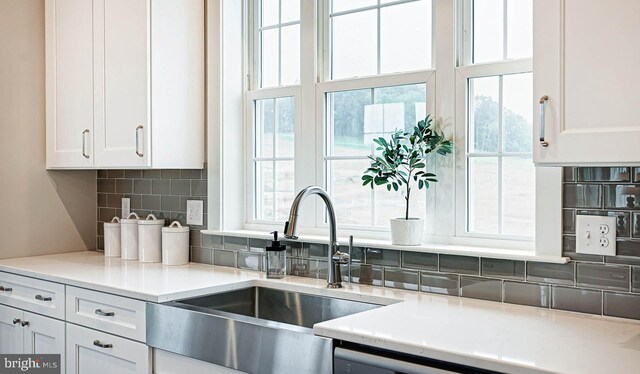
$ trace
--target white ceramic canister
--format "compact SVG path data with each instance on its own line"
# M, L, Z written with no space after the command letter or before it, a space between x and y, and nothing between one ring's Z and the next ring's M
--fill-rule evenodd
M158 219L154 214L149 214L145 220L138 220L138 230L139 262L161 262L161 246L162 228L165 222L164 219Z
M189 261L189 226L183 226L177 221L173 221L169 227L162 227L162 263L165 265L186 265Z
M105 257L121 257L121 227L120 220L117 216L112 218L111 222L104 222L104 253Z
M121 218L121 257L125 260L137 260L139 257L138 234L138 225L139 217L136 213L132 212L125 218Z

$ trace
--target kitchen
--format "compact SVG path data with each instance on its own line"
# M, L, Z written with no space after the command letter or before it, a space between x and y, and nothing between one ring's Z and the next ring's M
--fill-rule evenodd
M0 91L2 226L0 241L0 355L7 359L47 355L66 373L135 373L230 372L273 373L382 372L633 373L640 364L640 128L634 120L639 97L631 69L640 63L640 50L629 40L640 31L640 5L631 0L245 0L0 0Z

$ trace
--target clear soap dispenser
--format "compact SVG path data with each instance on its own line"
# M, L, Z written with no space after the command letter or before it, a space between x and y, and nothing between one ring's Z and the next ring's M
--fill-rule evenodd
M270 232L275 236L270 246L266 247L267 261L267 278L273 278L277 279L284 278L286 274L286 247L279 242L278 237L278 231Z

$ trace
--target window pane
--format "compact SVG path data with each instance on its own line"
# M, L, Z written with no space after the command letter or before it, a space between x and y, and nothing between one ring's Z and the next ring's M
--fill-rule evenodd
M293 97L276 98L276 130L276 146L275 151L276 157L294 157L294 141L295 119L295 101Z
M372 150L371 140L374 136L365 129L365 116L368 123L371 122L371 109L366 109L371 106L372 98L372 89L359 90L336 92L327 94L328 120L329 137L327 154L334 156L366 156L371 154Z
M273 174L275 169L274 165L274 161L256 161L255 166L256 210L255 214L257 219L268 220L273 220L275 215L275 211L274 207L275 203L274 182Z
M294 25L281 28L281 80L280 85L295 85L300 83L300 25Z
M381 8L381 42L381 57L381 73L389 73L431 68L432 34L432 8L431 1L418 1L409 3Z
M406 206L404 197L406 192L402 190L397 191L389 191L383 186L375 188L374 213L374 225L382 227L388 226L390 218L404 218ZM417 185L412 182L412 189L410 198L409 217L426 219L426 189L418 190Z
M403 129L410 132L418 122L426 117L426 84L416 84L412 85L408 85L378 88L374 89L375 104L383 108L382 124L376 128L379 130L383 128L383 132L387 134L399 129Z
M271 87L279 85L279 53L280 49L279 42L279 29L274 29L266 30L261 32L261 60L260 58L261 66L261 87Z
M331 57L331 70L333 79L372 75L377 75L377 10L366 11L339 16L332 18Z
M287 219L290 206L294 197L294 161L256 161L256 218L262 220L272 220L283 221Z
M492 157L470 157L468 163L468 229L470 232L499 234L499 187L498 164L498 158Z
M532 0L507 0L507 58L512 59L532 57Z
M255 141L256 151L256 157L269 158L274 157L274 134L275 122L274 99L265 99L263 100L256 100L255 104L256 122L256 137Z
M504 56L503 44L503 23L504 11L503 0L473 0L473 62L478 63L503 60Z
M338 225L361 225L370 226L372 223L371 210L372 205L371 192L370 188L362 186L361 180L362 172L370 165L366 158L361 160L332 160L328 162L327 172L329 188L335 208Z
M502 233L506 235L533 237L535 233L535 168L531 158L525 158L505 157L503 160L503 185L502 189L503 193L503 226Z
M331 13L346 11L376 5L376 0L331 0Z
M261 9L262 10L261 25L262 27L274 25L279 23L279 0L262 0Z
M533 99L532 76L531 72L526 74L521 74L507 75L503 76L503 139L504 152L532 152L532 131Z
M469 104L471 107L469 110L469 152L499 152L499 115L500 111L499 102L499 77L495 77L489 77L469 79Z
M281 18L281 23L284 23L298 21L300 18L300 0L281 0L282 11Z

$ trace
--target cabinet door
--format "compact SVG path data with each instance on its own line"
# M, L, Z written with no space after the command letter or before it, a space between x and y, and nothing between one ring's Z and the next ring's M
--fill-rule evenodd
M640 162L640 124L640 75L637 70L640 65L640 49L637 45L637 37L640 33L640 2L636 0L534 0L534 91L536 100L541 100L545 105L536 105L538 113L534 122L534 162L549 164L625 164ZM539 141L543 110L546 147Z
M0 305L0 354L19 354L23 353L23 329L20 323L23 317L23 312L17 309Z
M110 374L114 373L123 374L148 374L150 369L150 349L146 345L123 338L67 323L66 328L66 339L67 373L72 374Z
M61 372L65 373L65 324L61 321L27 312L25 312L23 319L27 324L24 328L24 347L23 352L29 354L60 354L61 358L60 362L61 368Z
M95 102L96 110L96 167L150 167L150 92L149 77L150 71L149 38L150 28L148 0L94 0L94 12L96 56L95 60L96 78Z
M45 0L46 79L46 128L47 168L56 168L91 167L93 163L93 102L93 23L91 2L84 0Z

